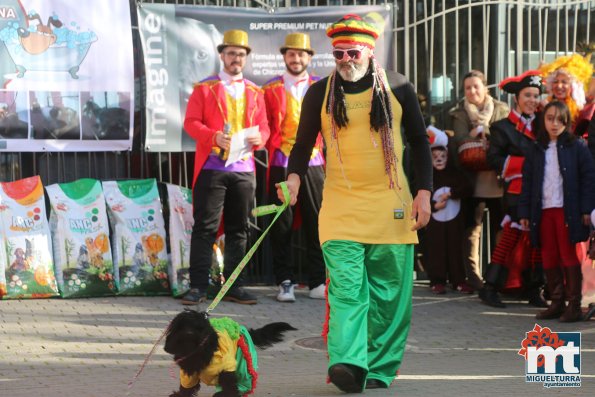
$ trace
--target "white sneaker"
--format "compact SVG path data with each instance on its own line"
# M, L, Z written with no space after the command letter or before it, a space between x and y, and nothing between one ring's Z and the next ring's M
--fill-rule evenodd
M325 288L326 288L325 284L321 284L315 288L311 289L309 293L309 297L313 299L325 299Z
M295 302L294 287L294 286L290 280L284 280L279 286L279 292L277 296L277 300L281 302Z

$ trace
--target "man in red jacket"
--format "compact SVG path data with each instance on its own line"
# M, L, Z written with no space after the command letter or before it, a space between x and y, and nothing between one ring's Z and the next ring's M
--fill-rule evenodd
M248 34L240 30L229 30L224 33L223 43L217 46L224 69L216 75L210 76L196 85L189 99L184 126L185 131L196 141L196 149L193 188L193 211L194 223L191 239L190 266L190 290L182 300L182 304L195 304L205 300L212 258L212 249L223 212L225 239L224 262L224 276L228 278L246 253L248 226L248 219L253 202L255 190L255 166L251 152L232 162L228 158L232 136L242 133L245 128L256 126L256 130L246 134L245 143L253 150L263 147L270 135L262 90L252 82L243 78L242 72L251 49L248 44ZM256 304L256 298L241 287L241 276L223 299L244 304Z
M277 196L275 184L286 180L289 154L295 142L303 97L308 89L319 77L309 75L307 69L314 52L310 45L310 36L303 33L291 33L286 36L284 45L280 48L286 67L286 72L269 80L263 87L271 136L267 143L269 154L269 201L275 204L282 204ZM325 268L318 233L318 219L322 198L322 189L324 181L324 159L322 151L322 139L319 134L309 162L309 167L300 189L298 205L300 206L302 225L305 231L308 267L307 269L310 298L325 299ZM292 227L295 211L290 207L280 217L271 230L271 242L273 258L273 268L279 291L276 299L281 302L295 302L294 285L296 281L293 269L291 250Z

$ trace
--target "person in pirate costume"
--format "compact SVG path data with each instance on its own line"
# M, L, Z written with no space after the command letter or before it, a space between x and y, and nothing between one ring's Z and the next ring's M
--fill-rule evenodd
M326 338L329 359L328 370L329 381L344 392L357 393L366 388L387 388L394 379L401 363L410 326L413 271L413 246L418 240L416 231L428 223L431 212L432 164L428 138L415 90L403 75L384 71L374 57L375 42L381 31L373 21L349 14L327 28L327 36L331 37L336 68L329 76L311 86L303 101L296 142L289 158L287 184L290 194L290 205L295 203L319 130L323 136L327 146L326 176L319 220L320 241L329 277L327 287L327 319L323 332ZM416 185L412 190L402 167L404 136L410 146ZM279 187L277 196L283 197Z
M314 52L310 44L310 35L302 33L291 33L286 36L285 43L280 49L286 65L286 72L269 80L263 87L271 134L267 144L269 155L269 200L274 204L280 204L274 185L286 179L288 157L295 141L303 97L310 86L321 78L309 74L307 69ZM319 135L309 163L309 168L301 186L300 199L298 203L301 216L301 224L305 232L308 265L307 269L310 292L309 297L317 299L325 299L325 268L318 235L318 218L322 197L322 189L324 182L324 159L322 151L322 137ZM292 265L291 249L292 228L296 211L291 207L286 209L273 226L271 232L271 242L274 272L279 291L276 299L281 302L295 302L294 285L296 281Z
M504 288L522 288L531 305L538 307L548 307L540 292L544 283L542 263L539 250L535 248L515 249L523 233L527 233L523 238L528 240L528 231L521 230L517 210L517 205L522 185L522 166L526 155L534 143L536 127L535 122L542 89L542 78L539 70L530 70L520 75L503 80L498 87L515 96L515 105L507 117L492 124L490 145L487 156L489 165L499 174L505 185L504 199L506 216L503 225L502 235L492 254L490 262L484 273L484 286L479 292L480 299L490 306L504 308L505 304L501 301L498 291ZM510 253L523 252L519 257L528 257L528 263L518 263L512 260Z
M182 299L182 304L195 304L205 300L212 258L212 249L220 223L222 211L226 212L223 221L225 237L224 264L224 275L227 279L244 256L246 251L249 216L255 192L255 167L252 153L226 166L232 136L245 128L257 126L258 132L247 137L246 141L255 149L261 148L268 139L269 131L262 89L243 77L242 72L251 49L248 44L248 34L240 30L229 30L224 33L223 43L217 46L224 69L216 75L210 76L196 85L189 99L183 128L196 142L193 188L193 209L194 225L192 230L190 258L190 290ZM244 304L255 304L257 299L241 287L241 277L222 299Z

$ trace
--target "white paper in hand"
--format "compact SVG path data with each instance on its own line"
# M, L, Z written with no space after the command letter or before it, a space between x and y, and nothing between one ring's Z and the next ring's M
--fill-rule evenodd
M226 167L240 160L248 155L251 155L252 151L252 145L247 142L247 138L254 135L259 133L258 126L248 127L237 132L231 136L231 141L228 158L225 164Z

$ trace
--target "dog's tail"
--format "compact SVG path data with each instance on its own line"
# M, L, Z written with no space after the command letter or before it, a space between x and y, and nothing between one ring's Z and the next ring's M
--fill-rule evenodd
M250 335L255 345L263 349L269 347L273 344L279 342L283 340L283 332L291 330L297 330L289 324L284 322L274 322L257 329L249 329Z

